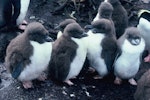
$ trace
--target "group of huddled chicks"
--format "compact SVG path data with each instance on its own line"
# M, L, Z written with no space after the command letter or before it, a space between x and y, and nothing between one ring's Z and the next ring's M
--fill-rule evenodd
M87 56L88 61L89 59L90 66L96 70L100 76L102 78L111 72L113 72L116 77L114 83L121 84L122 79L128 79L132 85L137 85L136 80L135 82L134 77L138 72L141 61L141 57L144 50L150 50L150 46L149 37L148 33L150 29L149 24L150 15L150 11L144 10L139 13L139 24L135 27L128 27L128 19L127 12L121 4L119 0L106 0L100 4L97 15L96 16L91 23L91 25L86 25L84 31L81 27L75 20L71 19L67 19L60 23L57 28L61 31L58 32L57 38L54 42L48 35L48 32L41 23L33 22L28 25L23 33L19 35L11 41L7 48L5 60L5 65L10 72L13 78L17 79L23 83L24 88L28 89L32 87L32 80L37 79L43 81L47 78L43 71L47 71L49 77L56 80L64 82L70 85L74 84L69 80L79 75ZM150 62L150 54L146 58L142 59L146 62Z

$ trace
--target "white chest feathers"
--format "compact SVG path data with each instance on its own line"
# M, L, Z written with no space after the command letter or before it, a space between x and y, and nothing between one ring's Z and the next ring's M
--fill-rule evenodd
M33 47L33 55L30 57L31 63L25 67L25 68L21 73L18 79L22 81L32 80L37 78L42 72L46 70L50 60L52 49L52 43L50 42L46 42L42 44L36 43L38 42L31 41L30 42Z
M75 57L71 63L69 73L66 79L67 80L76 76L79 74L82 68L86 58L87 50L86 37L81 39L71 38L78 46L78 48L77 48Z
M93 22L99 20L100 19L99 16L100 16L98 12L97 14L93 20Z
M99 34L101 33L97 34L93 34L90 30L88 33L89 37L87 38L89 38L89 42L92 42L88 44L87 58L88 58L91 65L91 66L95 68L98 73L102 76L106 75L108 71L107 70L106 63L105 65L104 59L101 58L102 49L101 44L101 43L105 36L103 35L105 34Z
M150 22L147 20L143 18L140 18L138 26L137 26L139 30L147 32L150 32ZM141 34L143 34L142 32Z
M62 31L59 31L57 35L57 40L61 35L62 37L63 32L62 34Z
M20 13L17 19L17 25L21 24L23 21L26 15L30 1L31 0L20 0L21 2L20 1L21 5Z
M145 43L143 39L141 39L141 43L139 45L135 46L136 45L131 45L128 40L125 40L121 48L122 52L118 59L116 60L115 65L114 71L116 76L120 77L121 78L130 79L128 78L134 77L134 75L138 72L140 63L140 56L142 52L143 52L145 47Z
M150 38L149 40L150 34L150 22L147 20L143 18L140 18L139 23L137 27L138 28L146 43L146 49L150 50Z

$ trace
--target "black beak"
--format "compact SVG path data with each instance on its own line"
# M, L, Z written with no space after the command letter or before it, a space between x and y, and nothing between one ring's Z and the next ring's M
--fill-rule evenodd
M84 32L85 33L81 34L81 37L87 37L88 35Z
M54 41L51 37L47 35L45 39L46 42L53 42Z
M95 35L97 33L96 29L93 28L92 31Z
M93 26L91 25L87 25L83 28L86 30L89 30L93 28Z

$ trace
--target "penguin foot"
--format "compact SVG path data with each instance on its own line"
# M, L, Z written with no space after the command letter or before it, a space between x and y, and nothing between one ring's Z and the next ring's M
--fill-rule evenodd
M144 58L145 63L146 62L150 62L150 53L148 56Z
M39 81L45 81L47 78L45 73L42 73L38 78Z
M78 77L73 77L70 79L76 79Z
M137 84L137 82L132 78L127 81L132 85L136 86Z
M93 73L95 72L95 69L91 67L89 67L88 72Z
M21 30L25 30L25 28L26 28L28 23L26 23L28 22L24 20L23 23L18 26L19 29Z
M23 81L25 82L21 82L23 83L23 87L26 89L32 88L33 86L32 82L30 81Z
M63 81L70 86L71 86L75 84L69 80L65 80L67 81Z
M97 75L92 78L94 79L102 79L104 78L98 75Z
M116 77L114 81L114 84L119 85L123 84L122 83L122 80L120 78Z

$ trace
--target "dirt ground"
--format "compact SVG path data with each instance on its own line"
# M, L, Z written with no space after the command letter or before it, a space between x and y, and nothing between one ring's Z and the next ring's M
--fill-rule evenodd
M101 80L96 80L91 77L95 74L88 73L85 67L83 70L77 78L72 80L75 84L74 86L69 86L65 84L59 83L55 83L49 80L47 80L44 82L40 82L36 80L32 83L35 85L33 89L26 90L22 87L21 83L11 78L9 74L6 71L5 67L1 65L0 68L1 75L2 81L0 85L0 100L71 100L125 100L134 100L133 96L135 92L136 88L136 86L134 86L130 85L125 79L122 85L114 85L113 80L114 82L114 78L113 76L109 76ZM26 19L28 22L37 21L41 22L46 28L49 32L51 37L55 39L56 38L57 30L54 30L54 26L55 28L59 23L60 22L67 18L72 18L76 19L79 24L83 27L88 24L89 24L92 19L95 15L97 11L97 9L101 0L85 0L89 2L88 3L86 2L80 3L80 5L78 2L75 10L75 5L71 2L67 2L63 7L62 5L65 0L32 0L29 6L29 10L27 14ZM121 2L128 12L129 20L129 26L136 26L138 21L137 17L137 13L139 9L146 9L150 10L150 8L149 4L145 4L139 0L121 0ZM5 51L7 46L11 39L15 37L18 34L15 32L13 32L8 33L1 33L0 36L1 41L0 42L0 62L3 63L4 61Z

